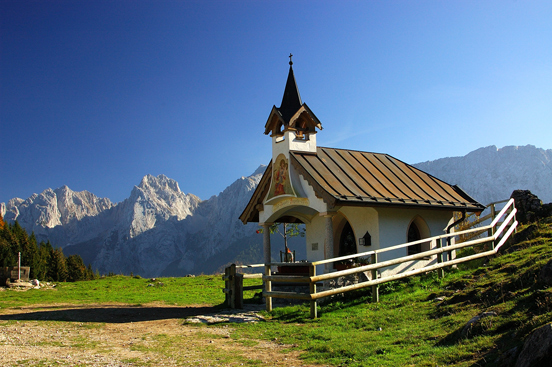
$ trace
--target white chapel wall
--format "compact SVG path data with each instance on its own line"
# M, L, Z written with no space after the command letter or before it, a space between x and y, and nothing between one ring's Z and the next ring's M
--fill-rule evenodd
M437 210L411 209L398 209L382 208L378 210L380 221L380 248L384 248L389 247L407 242L407 236L408 228L411 222L416 216L420 216L428 226L429 230L428 237L437 236L443 234L452 216L452 212ZM419 268L428 264L436 261L436 257L434 256L428 260L421 260L410 263L402 264L391 269L387 269L381 272L391 274ZM407 255L407 248L397 249L379 255L378 261L384 261L389 260Z

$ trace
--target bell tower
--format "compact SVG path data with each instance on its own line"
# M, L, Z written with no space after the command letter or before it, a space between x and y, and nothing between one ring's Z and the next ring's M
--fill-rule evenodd
M306 104L302 103L293 70L292 54L290 54L289 71L284 93L280 107L273 106L273 107L265 126L264 134L272 136L272 161L275 165L278 156L282 154L289 160L289 151L299 151L316 153L316 128L322 129L321 123Z

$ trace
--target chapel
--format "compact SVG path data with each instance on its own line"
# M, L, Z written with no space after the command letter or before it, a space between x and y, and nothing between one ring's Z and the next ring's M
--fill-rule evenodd
M380 249L443 234L452 228L455 213L481 212L484 207L457 186L449 184L406 163L387 154L317 146L317 135L322 129L322 124L307 104L302 102L294 74L290 54L289 71L280 107L273 106L265 125L264 133L272 138L272 157L254 193L240 217L244 224L255 222L264 228L263 244L265 264L272 263L270 239L268 228L272 223L304 223L306 230L306 253L308 262ZM422 252L430 249L430 242L385 253L388 259ZM394 273L423 266L433 259L428 258L389 270ZM325 273L333 269L326 264Z

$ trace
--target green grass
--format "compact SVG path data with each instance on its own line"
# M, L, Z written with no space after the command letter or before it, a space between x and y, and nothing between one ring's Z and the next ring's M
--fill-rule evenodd
M537 236L518 244L496 257L463 265L456 269L447 269L445 279L440 279L433 273L385 284L380 287L380 303L371 303L370 291L358 291L319 307L319 318L311 321L308 305L279 308L266 315L267 321L254 324L229 324L231 338L242 347L254 347L261 339L280 343L290 350L299 351L306 362L338 366L426 366L447 365L462 366L485 365L501 365L499 358L515 347L520 350L526 336L534 329L552 321L552 287L539 283L538 276L541 268L552 256L552 225L541 222ZM0 308L17 307L32 304L65 303L81 304L94 303L123 303L135 305L154 303L163 303L171 305L221 305L224 301L223 282L220 276L201 276L193 278L161 278L156 281L116 276L88 282L62 283L54 289L22 292L6 291L1 293ZM176 352L181 346L177 337L161 334L141 336L144 344L137 344L132 348L174 356L177 363L195 358L192 352L188 355ZM215 361L219 365L239 362L245 365L257 365L259 361L245 358L236 351L225 354L210 345L201 346L201 357ZM486 318L472 328L467 336L460 335L464 326L473 316L490 311L496 312L498 316ZM76 346L87 341L76 339L70 342ZM222 325L204 326L206 332ZM254 292L248 292L244 298L252 299Z
M82 281L71 283L56 283L56 287L52 289L29 290L25 292L11 291L5 291L1 293L0 308L15 307L34 304L65 303L80 304L103 303L122 303L136 305L159 302L169 305L221 305L224 301L224 295L222 291L224 284L222 277L213 275L182 278L156 278L155 283L148 279L140 279L124 276L113 276L91 281ZM251 297L252 293L244 295Z
M387 366L408 365L417 366L454 365L458 366L487 365L500 365L498 358L515 346L520 350L525 337L535 328L552 321L552 288L538 282L538 274L543 265L552 257L552 230L550 224L541 224L538 237L517 245L516 251L498 256L487 262L486 266L473 268L474 264L468 264L454 270L448 270L446 278L442 280L432 273L391 283L381 287L382 294L378 304L370 303L371 295L367 292L359 292L321 307L318 320L310 320L308 306L300 306L277 309L269 314L270 322L235 326L234 338L277 340L303 352L302 356L306 361L332 364L338 366L361 366L370 365ZM483 319L466 337L461 335L462 328L473 316L493 310L498 316ZM444 297L444 301L436 301L436 297Z

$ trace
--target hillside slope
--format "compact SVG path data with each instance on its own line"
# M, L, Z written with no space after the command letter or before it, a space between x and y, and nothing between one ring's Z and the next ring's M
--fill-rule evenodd
M268 339L294 346L303 352L302 356L307 362L343 366L433 366L437 365L464 366L548 366L552 355L552 238L552 216L520 227L515 241L503 246L500 253L492 258L475 260L456 269L447 269L445 279L438 279L436 272L384 284L380 288L380 303L371 303L370 291L353 292L321 307L318 321L309 320L309 305L275 309L272 314L272 321L261 327L246 325L238 330L237 337L259 337L260 333Z

